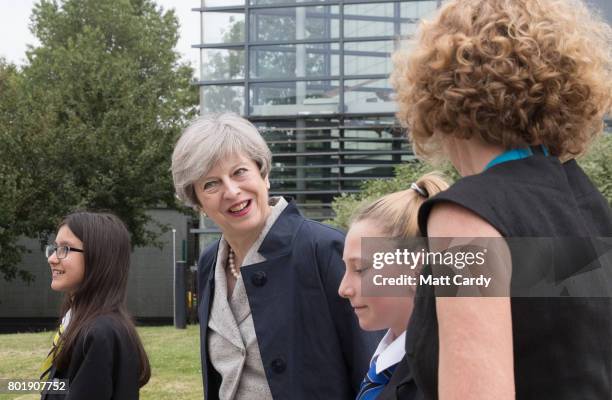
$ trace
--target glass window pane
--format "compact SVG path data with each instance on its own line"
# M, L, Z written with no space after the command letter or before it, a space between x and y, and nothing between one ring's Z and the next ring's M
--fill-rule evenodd
M389 127L385 128L379 127L375 129L347 129L344 131L346 139L344 143L344 150L381 150L386 151L393 150L396 148L407 148L408 142L400 130L399 132L396 127Z
M272 46L252 47L250 53L250 78L274 78L275 76L280 78L295 77L296 56L294 44L284 46Z
M244 31L245 18L243 13L231 12L233 13L217 12L203 12L201 25L202 29L202 43L210 44L213 43L230 43L243 42L245 38Z
M331 39L339 37L339 10L338 6L315 6L311 7L299 7L264 9L253 9L251 12L251 23L250 27L251 31L250 39L253 41L278 41L312 39Z
M328 76L339 74L339 46L336 42L332 44L311 44L289 45L265 46L257 46L251 47L250 54L250 78L282 78Z
M242 115L244 111L244 86L215 85L213 86L200 86L200 101L201 113L212 112L234 112Z
M243 5L245 4L245 0L202 0L202 7L219 7L236 6Z
M396 107L393 98L393 92L389 80L385 79L371 79L345 80L345 92L344 97L346 110L350 113L367 113L390 112L396 112Z
M395 35L395 3L380 3L378 4L354 4L344 6L344 37L362 37L391 36Z
M222 49L201 49L202 56L201 71L201 80L218 80L243 79L245 75L244 70L245 63L244 56L244 50Z
M392 68L391 55L394 49L394 41L372 41L368 42L346 42L344 45L344 75L384 74L389 74Z
M344 171L346 175L351 175L370 176L377 177L384 176L388 177L393 175L394 166L393 161L389 162L386 160L379 160L373 157L367 159L368 162L373 164L376 163L379 165L388 162L390 166L386 167L377 166L375 167L368 166L365 162L363 166L351 167L346 167Z
M295 4L309 2L309 3L316 2L318 1L323 3L331 0L250 0L250 5L274 5Z
M434 0L428 0L426 1L416 1L404 2L400 4L401 22L401 32L402 36L415 34L417 29L419 20L436 12L438 2Z
M309 81L303 82L263 83L251 84L250 91L250 105L251 115L300 115L334 113L338 112L339 96L339 85L338 81Z
M328 75L338 75L340 66L339 63L339 44L335 43L329 44L320 44L298 45L298 48L305 48L305 65L300 69L301 62L298 62L297 75L299 77L310 77Z

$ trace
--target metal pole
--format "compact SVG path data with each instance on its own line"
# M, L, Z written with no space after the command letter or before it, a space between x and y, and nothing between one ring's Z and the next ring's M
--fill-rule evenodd
M185 265L185 261L176 261L174 269L175 278L174 293L174 326L178 329L186 329L186 298Z
M175 251L176 233L176 229L172 228L172 252L173 256L172 260L173 278L173 320L176 327L176 260Z
M185 261L176 261L176 229L172 228L172 233L173 237L172 241L173 267L173 317L175 329L186 329L186 302L185 295L186 291L185 280Z
M175 265L176 261L176 229L173 228L172 231L173 241L172 239L173 246L172 244L173 256L173 265Z

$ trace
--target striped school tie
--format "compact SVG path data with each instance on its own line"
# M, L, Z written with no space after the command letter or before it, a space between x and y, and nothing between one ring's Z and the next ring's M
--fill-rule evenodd
M356 397L356 400L375 400L389 381L396 367L396 364L382 371L378 375L376 372L376 358L372 360L370 367L364 379L361 384L360 390Z
M59 341L60 337L64 331L64 327L62 323L57 331L54 336L52 347L47 356L40 369L41 374L40 379L42 380L46 380L53 364L54 359L59 349Z

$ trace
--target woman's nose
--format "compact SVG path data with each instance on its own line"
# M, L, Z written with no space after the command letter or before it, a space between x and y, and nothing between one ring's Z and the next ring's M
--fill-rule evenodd
M353 296L354 296L354 290L348 281L347 274L345 273L340 284L338 291L339 296L343 298L349 298Z
M226 197L231 198L235 197L241 194L241 190L239 185L235 182L234 182L230 180L225 184L225 191L224 193Z

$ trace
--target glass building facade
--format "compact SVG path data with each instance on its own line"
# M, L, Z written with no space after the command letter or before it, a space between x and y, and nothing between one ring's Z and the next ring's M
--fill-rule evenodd
M266 139L273 153L273 166L270 177L272 194L293 196L304 213L314 219L331 218L331 200L340 194L359 191L362 182L369 179L387 179L393 176L393 166L413 157L400 127L394 117L396 107L388 78L392 68L391 55L399 44L398 37L409 38L415 31L419 19L433 13L442 0L404 1L310 0L203 0L198 10L201 16L201 43L197 45L201 53L200 85L201 113L232 110L246 117L258 127Z
M202 0L199 8L194 8L201 16L201 42L193 47L200 48L200 90L201 112L233 111L246 117L258 127L266 139L273 153L273 166L270 177L272 194L293 196L304 213L314 219L331 218L331 200L340 194L359 191L362 182L369 179L387 179L393 176L393 166L413 157L402 130L394 117L396 107L388 78L392 68L391 55L399 45L398 38L408 39L414 34L419 20L432 14L444 1L438 0ZM600 9L604 17L611 18L609 0L593 0L591 4ZM607 131L612 125L608 119Z

